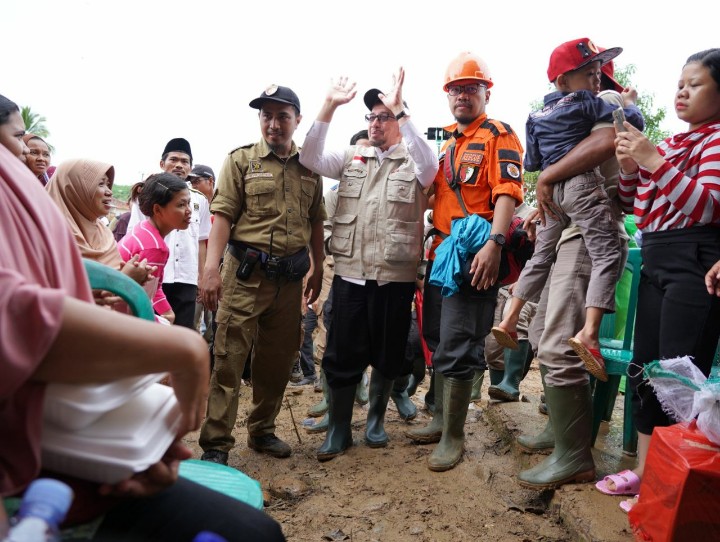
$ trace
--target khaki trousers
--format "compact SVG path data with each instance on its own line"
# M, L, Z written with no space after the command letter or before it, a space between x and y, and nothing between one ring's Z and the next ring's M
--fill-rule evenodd
M583 385L589 383L588 374L584 364L567 342L569 338L574 337L584 324L585 318L585 298L592 268L590 258L581 236L563 242L558 248L557 258L541 297L536 317L545 320L537 322L542 332L538 347L537 357L548 370L545 380L546 385L556 387Z
M235 277L239 262L227 252L221 271L223 294L217 313L217 328L215 336L215 363L210 383L207 417L202 427L199 442L204 451L212 449L228 452L234 445L235 439L232 434L237 416L240 380L249 351L254 348L251 365L253 402L246 423L249 436L258 436L275 433L275 418L279 412L292 367L297 358L301 339L301 309L302 281L290 282L283 278L276 281L268 280L258 264L247 281L240 281Z
M504 348L497 341L492 333L489 333L485 340L484 354L487 364L490 369L504 371ZM537 309L537 303L527 301L521 311L517 327L518 337L519 340L528 340L529 330ZM502 320L506 311L510 306L509 301L512 297L509 292L507 287L501 287L498 293L493 325L499 324Z

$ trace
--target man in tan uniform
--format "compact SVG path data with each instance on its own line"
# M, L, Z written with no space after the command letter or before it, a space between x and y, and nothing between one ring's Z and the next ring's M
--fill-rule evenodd
M201 286L203 301L210 310L217 308L217 329L215 337L215 364L211 378L207 417L202 428L199 442L204 451L202 459L225 464L235 441L232 433L237 415L240 378L249 350L255 345L252 363L253 401L247 424L249 448L277 457L291 456L291 447L275 436L275 422L301 339L302 280L310 268L309 245L313 264L304 295L311 304L320 292L323 269L323 222L326 216L322 200L322 179L298 162L299 149L291 139L301 119L299 98L290 88L272 85L249 105L259 111L262 141L233 150L223 163L211 209L215 217L209 241L207 261ZM217 269L224 252L222 272Z

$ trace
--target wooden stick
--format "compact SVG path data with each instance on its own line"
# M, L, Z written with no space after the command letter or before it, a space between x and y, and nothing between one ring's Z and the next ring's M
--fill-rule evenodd
M299 444L302 445L302 440L297 427L291 405L289 401L289 398L286 396L285 398L287 406L289 410L295 433L298 439Z

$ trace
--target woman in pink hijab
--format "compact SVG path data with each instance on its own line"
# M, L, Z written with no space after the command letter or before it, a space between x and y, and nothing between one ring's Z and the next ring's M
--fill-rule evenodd
M139 261L137 256L124 263L119 253L117 244L111 231L99 220L111 212L112 188L114 180L114 167L109 164L88 160L81 159L66 161L60 164L46 189L48 193L66 219L82 257L96 261L123 272L142 285L151 277L157 267L147 264L146 260Z

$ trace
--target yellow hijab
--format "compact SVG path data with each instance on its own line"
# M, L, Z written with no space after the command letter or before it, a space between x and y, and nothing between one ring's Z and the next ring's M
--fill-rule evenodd
M99 217L93 207L93 199L99 183L104 175L108 176L110 183L114 181L114 167L109 164L88 160L79 159L66 161L58 166L46 188L50 196L65 217L83 257L100 262L118 270L122 263L116 242L109 228L99 221Z

